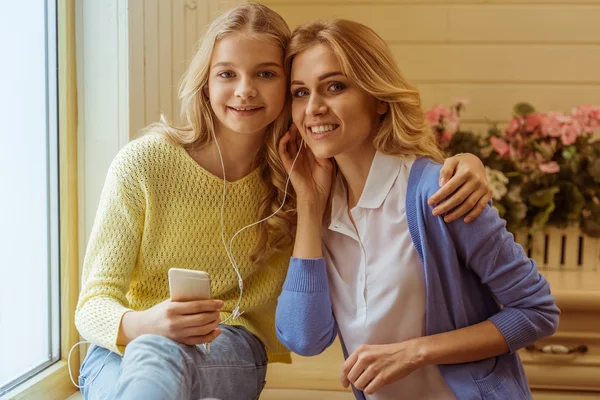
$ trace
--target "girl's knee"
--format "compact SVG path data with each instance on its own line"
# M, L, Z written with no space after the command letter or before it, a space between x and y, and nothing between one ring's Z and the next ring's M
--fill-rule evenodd
M193 350L193 346L189 346L182 344L163 336L151 334L143 334L132 341L126 346L124 360L133 357L141 356L145 357L150 356L158 356L163 359L167 360L172 359L179 361L187 361L191 359L190 355L188 353Z
M152 334L144 334L139 336L130 342L126 347L125 351L125 355L133 353L150 351L153 352L159 352L163 351L167 349L177 348L185 345L182 345L166 337L158 335Z

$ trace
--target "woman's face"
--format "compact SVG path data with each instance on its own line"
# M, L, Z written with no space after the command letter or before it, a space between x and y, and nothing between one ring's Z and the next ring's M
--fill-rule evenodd
M321 44L316 44L295 56L292 65L291 75L292 117L304 140L318 158L330 158L342 154L359 152L367 146L373 148L372 140L380 124L381 116L387 111L387 105L365 91L344 75L338 59L328 46Z
M249 38L240 34L232 34L224 37L215 44L211 59L208 86L205 91L217 119L217 128L220 132L224 129L241 134L264 134L265 128L275 120L282 111L285 104L286 78L283 63L283 50L272 41L261 38Z

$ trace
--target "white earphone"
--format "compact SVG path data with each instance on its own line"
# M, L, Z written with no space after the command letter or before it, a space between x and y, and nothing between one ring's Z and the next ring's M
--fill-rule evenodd
M242 278L234 256L232 252L233 241L237 235L246 229L261 223L276 215L284 206L287 196L287 192L292 172L301 150L304 141L303 138L290 169L284 190L284 197L281 206L273 213L269 216L242 228L235 233L230 240L229 247L226 245L224 233L224 211L226 196L226 177L223 159L220 147L218 141L215 136L213 136L220 158L223 175L223 194L221 212L221 236L223 245L232 267L233 267L238 277L238 282L240 293L235 307L231 315L221 323L224 323L232 318L236 318L242 315L244 311L240 312L239 309L243 293L243 278Z

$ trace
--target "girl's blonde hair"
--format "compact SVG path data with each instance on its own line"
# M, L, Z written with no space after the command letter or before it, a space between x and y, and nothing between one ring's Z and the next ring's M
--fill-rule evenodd
M256 3L251 3L238 6L222 14L211 23L182 79L179 91L179 97L181 101L181 117L183 124L179 127L171 125L162 115L159 122L149 126L145 131L164 134L172 141L186 148L202 149L213 141L215 136L215 116L204 90L208 83L211 57L216 43L227 35L238 33L246 37L268 40L280 46L284 55L290 38L290 29L281 16L267 7ZM258 155L261 177L268 187L267 193L259 202L257 220L263 219L277 210L282 203L287 175L278 155L278 147L279 139L288 128L290 123L289 96L286 95L286 102L280 115L267 128L264 145ZM295 220L293 196L288 195L285 205L278 214L259 225L259 238L251 258L253 262L261 263L272 253L292 244Z
M443 161L443 156L435 137L424 117L419 93L401 74L389 48L382 38L368 27L359 23L342 19L336 19L327 21L313 21L305 23L294 30L286 56L286 67L290 68L295 56L316 44L323 44L329 47L337 57L344 74L364 90L379 100L387 103L389 108L383 117L374 141L376 149L387 154L424 156L439 162Z

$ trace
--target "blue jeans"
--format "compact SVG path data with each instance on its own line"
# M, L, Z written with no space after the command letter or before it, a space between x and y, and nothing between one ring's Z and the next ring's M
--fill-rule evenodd
M123 357L104 348L95 345L91 346L82 365L79 380L80 387L86 385L81 391L86 400L130 399L159 400L174 399L197 400L209 397L225 400L258 399L265 382L267 359L265 348L261 341L243 327L222 325L222 334L212 342L210 354L206 355L202 346L190 346L181 344L165 337L154 335L143 335L135 339L127 346Z

